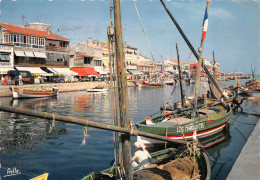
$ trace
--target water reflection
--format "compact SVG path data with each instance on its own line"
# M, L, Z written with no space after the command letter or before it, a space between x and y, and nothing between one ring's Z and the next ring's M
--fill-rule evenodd
M80 146L83 139L83 127L55 121L55 126L49 134L52 122L37 118L20 115L12 113L0 112L0 160L2 167L15 167L28 173L39 174L46 172L50 173L50 179L80 179L91 171L100 171L110 166L110 163L113 158L113 137L112 132L91 128L87 128L88 135L85 146ZM84 91L72 92L60 93L57 98L21 100L13 100L10 98L4 98L0 99L0 105L6 105L17 106L40 111L75 117L96 122L108 124L112 124L112 115L110 93L88 93ZM231 125L227 133L215 136L213 140L205 139L206 143L210 145L212 141L217 141L218 145L210 146L206 150L212 158L212 179L225 179L250 134L259 118L259 101L245 101L242 106L243 109L236 112L232 115ZM167 86L162 88L146 88L130 87L128 90L129 102L129 114L130 118L133 123L137 122L154 113L159 111L161 106L166 102L173 103L180 100L180 91L178 85L171 96L174 86ZM193 86L185 85L186 96L193 95ZM19 176L19 179L29 179L29 176ZM135 142L135 137L131 137L131 143Z

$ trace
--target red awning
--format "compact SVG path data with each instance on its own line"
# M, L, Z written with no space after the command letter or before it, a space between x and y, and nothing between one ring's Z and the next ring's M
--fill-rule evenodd
M74 67L72 68L71 69L71 70L79 74L77 75L80 76L85 76L94 75L98 76L99 74L93 69L95 68L88 68L80 67L78 68Z

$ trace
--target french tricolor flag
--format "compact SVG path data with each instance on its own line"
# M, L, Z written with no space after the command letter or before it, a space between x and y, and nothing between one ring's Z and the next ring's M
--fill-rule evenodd
M203 24L203 25L202 39L205 39L207 31L208 25L208 13L209 1L211 0L207 0L207 6L205 12Z

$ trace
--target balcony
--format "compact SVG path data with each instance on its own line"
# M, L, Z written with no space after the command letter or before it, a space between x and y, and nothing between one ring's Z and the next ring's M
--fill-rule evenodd
M50 51L63 52L69 52L69 48L67 47L60 47L50 46L46 46L45 49L46 51Z

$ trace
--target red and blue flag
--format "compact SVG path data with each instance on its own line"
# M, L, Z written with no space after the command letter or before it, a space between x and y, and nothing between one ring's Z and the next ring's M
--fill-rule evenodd
M205 39L207 31L208 25L208 4L210 0L207 0L207 6L205 12L203 24L202 40L203 39Z

